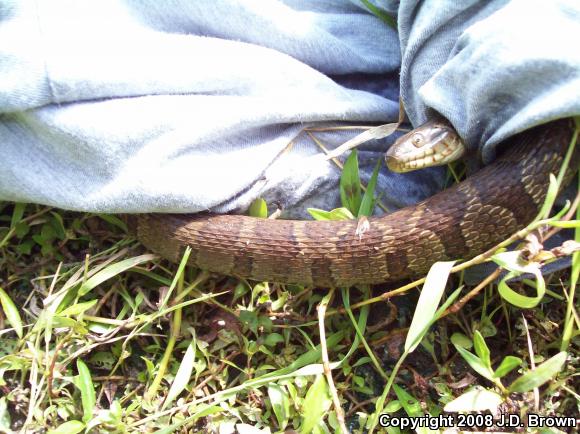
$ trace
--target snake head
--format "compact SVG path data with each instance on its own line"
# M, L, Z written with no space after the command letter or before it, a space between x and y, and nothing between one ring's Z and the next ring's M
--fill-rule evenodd
M386 163L390 170L401 173L434 166L444 165L457 160L462 157L466 150L465 145L451 125L445 122L439 121L430 121L402 136L390 147L385 156Z

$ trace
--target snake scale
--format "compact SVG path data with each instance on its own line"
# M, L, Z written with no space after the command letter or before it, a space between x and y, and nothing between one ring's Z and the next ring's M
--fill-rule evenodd
M376 284L424 275L435 261L471 258L502 241L534 218L545 197L549 174L558 173L573 133L573 122L569 119L551 122L520 133L502 144L503 154L493 162L465 180L421 202L381 217L369 218L367 231L357 233L358 221L300 221L261 219L237 215L187 214L143 214L131 217L130 222L139 239L147 248L174 262L180 261L186 246L191 246L190 264L209 271L256 280L324 287L351 286L357 284ZM569 167L577 169L579 155L577 151Z

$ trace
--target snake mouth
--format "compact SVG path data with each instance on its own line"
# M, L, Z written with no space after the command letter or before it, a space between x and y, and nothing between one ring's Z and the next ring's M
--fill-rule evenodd
M395 157L387 155L385 158L386 164L389 169L394 172L400 172L402 167L401 166L401 161Z
M387 154L385 157L386 164L389 169L394 172L401 173L412 171L433 166L438 164L435 157L433 155L433 150L429 149L425 152L423 152L419 155L409 155L405 156L400 155L396 156Z
M459 148L450 150L445 154L437 153L430 150L422 155L420 156L413 156L404 158L391 156L386 156L385 159L387 166L392 172L402 173L414 171L420 169L445 165L457 160L463 155L465 149Z

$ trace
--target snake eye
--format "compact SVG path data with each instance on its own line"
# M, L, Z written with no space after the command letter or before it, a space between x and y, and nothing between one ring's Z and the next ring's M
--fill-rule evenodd
M423 136L419 133L414 133L411 139L412 144L416 147L418 148L422 147L424 143L423 138Z

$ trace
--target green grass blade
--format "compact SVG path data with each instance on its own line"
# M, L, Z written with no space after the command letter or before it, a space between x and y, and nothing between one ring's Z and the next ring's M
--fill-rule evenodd
M397 24L396 20L385 12L378 8L368 0L362 0L362 3L376 16L388 25L397 31Z
M18 223L22 220L27 204L25 203L15 203L14 205L14 209L12 214L10 226L11 229L15 228Z
M456 261L449 261L447 262L436 262L430 269L427 276L417 304L405 343L405 350L410 353L417 347L422 339L429 329L427 325L433 321L447 282L451 269Z
M108 266L94 275L85 282L84 283L79 290L79 296L85 295L98 285L125 271L142 263L150 261L156 258L156 256L151 254L146 254L139 256L123 260L112 264Z
M490 352L489 348L480 332L477 329L474 334L474 349L477 355L481 361L486 367L490 371L492 371Z
M196 339L193 339L188 346L171 386L166 398L161 409L165 409L169 404L173 402L186 387L190 380L194 367L195 357Z
M97 216L106 222L121 229L123 232L128 233L128 228L126 223L122 219L115 215L111 214L96 214Z
M357 215L361 204L361 187L357 154L356 150L353 150L345 162L341 176L340 183L340 194L342 205L350 211L353 215Z
M501 297L513 305L525 309L533 308L538 305L543 298L544 297L546 288L545 281L540 271L537 269L533 271L536 278L536 297L531 297L520 294L509 287L507 283L508 280L518 275L518 272L510 272L502 279L498 285L498 291Z
M4 289L0 287L0 305L1 305L5 315L8 322L14 329L18 337L21 338L23 337L23 324L20 315L16 306L12 300L4 290Z
M375 196L375 191L379 172L381 165L382 159L379 159L376 164L371 177L368 184L360 205L357 216L359 217L364 216L371 216L373 212L376 203Z
M549 184L548 189L545 200L542 206L538 215L542 219L548 218L553 205L556 199L558 192L559 188L558 183L556 178L553 174L549 174Z

